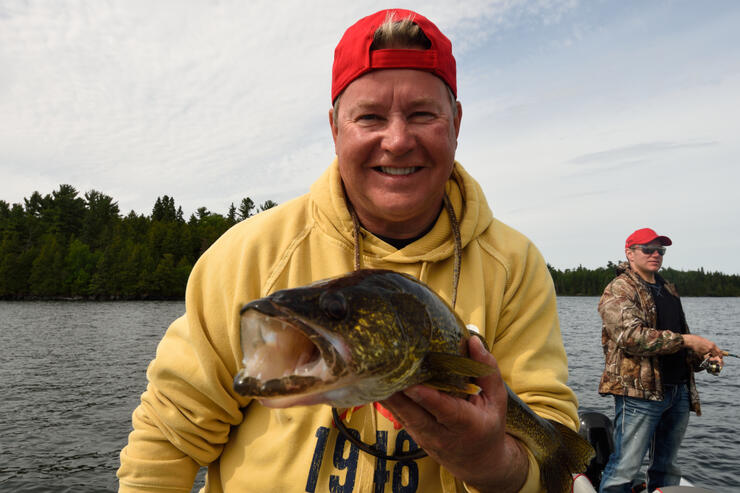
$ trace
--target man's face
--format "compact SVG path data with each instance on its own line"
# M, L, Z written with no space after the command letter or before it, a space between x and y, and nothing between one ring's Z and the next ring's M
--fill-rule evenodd
M371 72L352 82L341 95L336 120L330 111L330 120L340 172L347 194L364 226L375 233L398 238L416 236L436 218L440 210L445 184L453 168L462 109L457 102L457 114L453 116L453 106L446 86L441 79L425 71L404 69L386 69Z
M645 273L651 275L657 272L662 267L663 257L657 250L657 248L663 248L662 244L659 242L653 242L647 245L638 245L626 250L626 255L633 269L641 273ZM647 254L642 251L642 246L655 250L651 253Z

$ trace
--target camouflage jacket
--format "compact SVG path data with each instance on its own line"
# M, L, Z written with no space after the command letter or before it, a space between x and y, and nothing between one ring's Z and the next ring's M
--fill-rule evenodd
M598 309L602 319L602 344L605 356L605 369L598 388L600 394L624 395L644 399L658 401L663 399L663 388L660 369L660 356L673 353L683 347L683 338L680 331L656 330L657 316L655 303L649 288L636 272L632 271L627 262L621 262L617 269L617 277L608 284L599 302ZM691 410L700 415L700 405L693 372L690 372L689 383ZM687 362L694 371L699 371L700 357L691 350L687 350ZM666 282L664 288L678 299L678 294L673 284ZM681 309L681 319L685 333L689 333L684 314Z

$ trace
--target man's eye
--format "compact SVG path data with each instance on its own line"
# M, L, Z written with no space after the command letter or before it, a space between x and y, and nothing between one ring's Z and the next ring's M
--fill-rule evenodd
M380 118L378 115L374 114L363 114L365 115L360 115L358 118L359 121L375 121L379 119Z
M435 116L435 114L430 112L422 111L419 111L415 112L410 115L410 119L414 120L415 121L425 121L433 119Z

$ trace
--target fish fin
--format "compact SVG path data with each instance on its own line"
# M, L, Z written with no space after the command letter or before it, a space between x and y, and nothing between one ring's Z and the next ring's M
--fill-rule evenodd
M494 368L486 364L479 362L468 357L449 353L435 352L429 352L426 357L426 361L430 368L436 371L442 370L444 372L467 377L478 377L487 375L494 372Z
M462 387L452 385L446 382L442 382L434 380L424 381L423 385L442 391L456 393L462 393L472 395L478 395L482 389L478 386L472 383L467 383Z
M541 480L548 493L561 492L570 492L573 479L572 474L584 472L595 455L595 451L588 441L576 432L555 420L546 420L553 425L562 439L558 448L544 458L540 466Z

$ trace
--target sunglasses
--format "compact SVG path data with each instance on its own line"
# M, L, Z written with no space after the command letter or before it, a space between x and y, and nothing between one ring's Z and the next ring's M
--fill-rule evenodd
M661 257L666 253L666 247L664 246L654 247L642 245L638 245L630 248L634 249L638 248L646 255L651 255L657 251Z

